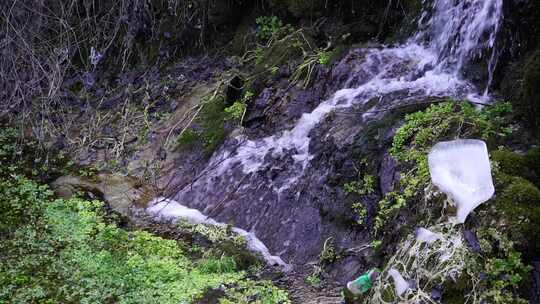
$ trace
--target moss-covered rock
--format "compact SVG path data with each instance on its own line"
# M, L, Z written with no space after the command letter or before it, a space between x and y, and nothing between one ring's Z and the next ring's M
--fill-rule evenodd
M540 147L530 149L525 156L525 160L527 168L532 171L535 175L533 179L529 179L536 184L536 186L540 188Z
M471 288L470 283L472 279L467 273L463 273L462 275L455 280L446 280L442 287L443 292L442 297L442 303L447 304L460 304L464 302L464 295L468 294Z
M540 190L533 184L527 180L520 177L514 177L511 183L504 190L501 195L501 200L506 201L504 207L509 214L514 214L516 210L511 207L521 208L525 208L530 209L536 208L540 210Z
M527 177L527 175L523 175L524 171L529 171L527 168L527 163L524 156L518 154L507 150L498 150L491 153L491 157L493 161L496 161L499 165L501 171L506 174L518 176Z
M537 224L540 223L540 191L532 182L520 177L507 177L504 179L507 184L497 197L496 202L496 210L502 212L503 216L499 224L512 228L507 231L512 239L521 247L528 248L529 251L534 252L540 250L540 226Z

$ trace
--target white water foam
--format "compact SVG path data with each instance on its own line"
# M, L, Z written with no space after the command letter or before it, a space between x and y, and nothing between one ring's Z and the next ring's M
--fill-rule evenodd
M146 210L148 213L160 219L182 219L191 224L199 224L219 226L225 226L225 224L216 221L206 216L196 209L189 208L182 205L176 201L164 198L156 198L149 203L149 206ZM284 271L288 271L291 266L284 262L279 256L271 255L267 247L252 233L237 227L233 227L231 231L245 238L248 250L261 256L268 265L277 265L283 267Z
M483 55L483 51L487 50L491 50L491 57L490 61L494 60L495 51L494 47L499 28L500 22L502 18L502 0L463 0L457 1L435 0L432 6L432 16L427 24L427 30L419 33L415 39L425 39L427 35L431 41L430 48L437 54L438 70L451 70L459 73L470 60Z

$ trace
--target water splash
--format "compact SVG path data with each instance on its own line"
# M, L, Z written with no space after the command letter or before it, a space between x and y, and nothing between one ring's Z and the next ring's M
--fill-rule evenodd
M492 73L491 69L496 61L496 55L495 44L502 16L502 0L465 0L459 1L435 0L432 5L433 15L427 25L427 30L420 32L415 38L416 40L427 39L431 41L429 46L437 56L438 65L437 69L459 73L471 60L483 56L485 52L491 50L490 63L490 80Z
M218 226L225 226L225 224L220 223L209 217L203 214L198 210L186 207L175 201L164 198L156 198L149 203L149 206L146 211L158 218L171 219L182 219L191 224L200 224ZM247 248L249 251L261 256L268 265L272 266L277 265L283 268L284 272L290 270L290 265L286 263L278 256L272 255L266 246L252 233L240 228L234 227L230 230L236 234L243 237L245 239Z

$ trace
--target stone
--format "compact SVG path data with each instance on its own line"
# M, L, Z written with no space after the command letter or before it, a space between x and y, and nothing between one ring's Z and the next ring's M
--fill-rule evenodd
M382 160L379 175L380 185L381 191L383 195L394 190L396 171L397 161L387 152L385 152Z
M463 230L463 236L467 244L471 250L472 251L475 253L480 253L481 251L481 247L475 233L470 230Z
M115 174L101 173L91 179L77 176L63 176L54 181L51 186L57 196L64 198L69 198L73 196L78 192L83 192L90 193L92 197L103 200L108 203L113 210L125 216L131 215L131 208L135 206L140 206L146 204L149 199L148 195L153 192L149 188L142 186L138 187L138 183L137 179L131 177Z

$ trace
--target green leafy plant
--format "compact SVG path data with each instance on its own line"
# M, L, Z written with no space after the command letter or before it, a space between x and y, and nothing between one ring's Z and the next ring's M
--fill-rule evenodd
M247 105L241 101L236 101L229 107L225 108L224 112L228 115L227 119L230 120L241 120L246 110Z
M318 59L318 63L322 65L328 65L330 62L332 55L332 53L327 51L318 51L317 54L319 58Z
M370 244L371 247L375 250L381 249L380 248L382 244L382 240L373 240Z
M485 283L485 287L481 295L482 300L487 302L496 304L511 303L516 304L527 303L527 301L516 296L524 277L528 275L533 268L524 264L521 258L521 253L515 250L513 242L509 240L507 236L495 228L480 229L479 235L481 247L485 256L483 260L483 271L487 276L487 280Z
M311 286L316 288L320 287L322 282L320 276L314 271L313 273L306 277L306 282Z
M367 218L368 214L367 209L363 203L357 202L352 204L352 208L358 217L357 222L360 225L362 225L366 223Z
M332 241L332 237L330 237L326 239L324 243L323 248L319 256L319 260L321 264L328 264L333 262L337 260L339 257L337 254Z
M224 109L224 110L227 115L227 120L234 120L239 121L240 125L242 122L242 120L246 112L248 102L249 103L250 102L254 95L252 91L246 91L241 99L234 102L231 106Z
M0 171L9 170L10 174L0 174L0 195L2 199L0 206L0 251L2 255L0 262L0 302L6 303L195 303L206 291L222 285L235 287L228 290L223 297L229 297L260 300L260 303L287 303L287 294L266 281L256 282L248 278L246 272L238 269L235 259L220 252L218 256L207 250L202 253L203 258L195 261L185 253L191 248L183 241L165 239L144 231L127 231L118 227L115 222L115 217L107 213L103 202L75 198L67 200L55 199L51 190L45 185L17 173L24 170L21 164L12 162L9 153L15 152L9 138L0 147ZM244 240L237 240L240 245Z
M360 181L353 181L345 184L344 187L345 192L349 194L353 194L362 196L372 194L375 192L375 183L376 181L374 176L369 174L364 174ZM365 206L362 202L354 202L352 205L352 209L358 217L357 223L360 225L363 225L367 219L368 214L367 210Z
M281 20L276 16L261 16L256 19L256 24L258 25L257 38L262 41L267 41L282 30L283 24Z

